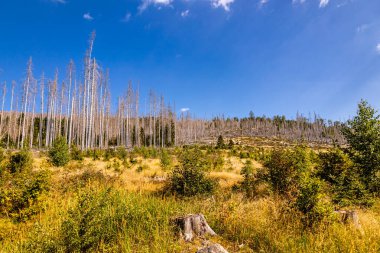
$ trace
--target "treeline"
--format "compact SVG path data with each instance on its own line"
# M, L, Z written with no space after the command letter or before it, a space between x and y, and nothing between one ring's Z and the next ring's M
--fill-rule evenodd
M55 139L61 136L65 137L69 145L76 145L83 150L97 148L104 149L110 146L146 146L165 147L198 142L204 140L213 139L220 135L229 137L246 136L257 136L282 138L290 140L302 140L329 143L333 141L338 142L343 142L340 132L340 122L326 122L317 117L312 121L298 115L296 120L288 120L283 117L255 117L251 112L250 117L241 119L220 117L209 120L204 120L193 117L187 112L177 115L175 106L165 103L164 97L156 95L152 90L149 94L147 105L141 105L140 100L139 86L135 87L130 82L125 93L117 98L117 108L111 109L111 100L109 76L109 71L103 69L92 55L95 33L90 36L89 45L84 61L83 78L78 78L74 62L70 61L64 78L59 79L58 69L52 79L45 78L44 73L38 78L34 77L32 58L28 61L25 80L19 85L14 80L9 88L4 81L2 92L2 99L0 121L0 137L1 145L7 148L45 148L50 147ZM7 97L7 90L11 91ZM10 109L5 111L5 107Z
M206 130L206 135L215 139L217 136L222 135L228 137L235 137L244 136L257 137L276 138L294 141L303 141L332 144L333 143L343 144L345 140L341 132L343 124L338 121L325 120L317 115L306 117L297 113L296 119L288 119L284 116L275 116L271 118L266 116L256 117L251 111L249 117L241 118L236 117L232 118L217 117L204 123L207 125Z

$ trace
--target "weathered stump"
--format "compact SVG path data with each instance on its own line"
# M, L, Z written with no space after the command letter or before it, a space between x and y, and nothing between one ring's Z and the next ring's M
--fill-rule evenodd
M196 253L228 253L228 251L223 248L220 244L213 244L206 246L198 250Z
M176 225L180 230L182 236L183 236L184 240L188 242L194 240L192 239L196 236L203 236L207 234L212 235L210 236L215 236L216 234L211 228L208 224L203 214L190 214L185 216L175 218L174 221Z
M358 229L362 234L363 232L363 231L360 223L358 214L356 211L352 210L338 210L334 212L337 213L340 217L341 222L346 223L344 224L352 223L356 229Z

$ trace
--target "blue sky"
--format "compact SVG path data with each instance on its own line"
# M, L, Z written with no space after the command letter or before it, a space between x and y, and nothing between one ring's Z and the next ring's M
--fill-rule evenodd
M79 72L82 68L83 58L90 32L95 29L97 34L93 55L100 61L102 66L110 69L112 95L114 99L125 90L129 80L140 83L141 92L147 94L150 88L163 95L166 99L176 103L177 108L189 108L192 113L200 117L210 117L223 114L227 116L247 116L251 109L257 115L285 115L293 118L297 111L306 115L316 112L325 118L344 120L355 113L357 102L362 98L367 99L375 108L380 108L380 1L376 0L106 0L0 0L0 82L15 80L20 82L24 78L26 62L31 55L34 63L34 74L37 78L44 71L48 77L53 77L55 68L59 69L62 78L65 74L66 65L73 59Z

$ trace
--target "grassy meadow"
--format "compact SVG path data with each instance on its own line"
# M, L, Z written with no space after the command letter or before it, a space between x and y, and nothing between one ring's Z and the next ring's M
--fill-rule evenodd
M15 175L3 176L2 181L0 231L0 252L196 252L206 238L199 238L190 243L185 243L170 220L177 216L194 213L202 213L218 236L206 239L219 243L230 252L380 252L380 201L376 198L369 207L355 206L345 206L358 211L361 229L357 229L351 223L345 224L333 215L320 219L316 225L305 226L305 215L290 205L288 199L278 194L266 184L254 185L254 195L242 187L248 174L241 173L248 163L253 175L265 169L265 165L274 147L257 147L236 144L217 149L213 146L188 147L167 149L139 148L129 151L121 149L105 151L96 150L81 154L77 160L71 160L64 166L57 167L52 165L46 152L32 152L29 175L37 174L34 179L28 176L20 183L27 186L33 180L32 186L19 192L11 187L18 182ZM166 185L172 178L173 171L184 163L183 153L195 149L204 156L206 167L205 176L216 184L212 192L185 196L176 193L166 194ZM18 197L29 203L15 210L13 201L18 203L17 196L24 196L26 191L31 192L27 197ZM8 153L3 155L2 167L7 167L11 160L12 154ZM306 149L316 155L327 151L325 147L319 149ZM39 176L42 171L44 177ZM21 174L17 178L24 178Z

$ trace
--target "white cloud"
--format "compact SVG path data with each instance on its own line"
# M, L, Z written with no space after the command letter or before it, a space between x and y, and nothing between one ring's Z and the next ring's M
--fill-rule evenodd
M307 1L305 0L292 0L292 4L296 5L297 4L303 4Z
M319 7L321 8L325 7L329 4L329 0L320 0Z
M65 4L68 2L65 0L50 0L50 2L55 3L61 4Z
M270 1L268 0L260 0L258 5L260 9L262 7Z
M376 47L376 50L379 55L380 53L380 43L378 43Z
M226 11L230 11L230 5L236 0L211 0L212 6L215 8L221 7Z
M189 15L190 11L191 10L184 10L186 11L182 11L181 14L182 17L187 17Z
M181 108L180 111L183 112L187 112L191 109L189 108Z
M171 4L173 0L142 0L142 2L139 6L138 8L140 13L147 9L150 5L154 5L167 6Z
M366 31L369 27L370 29L370 24L363 24L359 26L358 26L356 30L358 33Z
M123 22L127 22L131 19L131 15L132 16L130 12L127 12L123 18L120 20Z
M84 19L90 21L94 19L91 15L90 13L85 13L83 16Z

